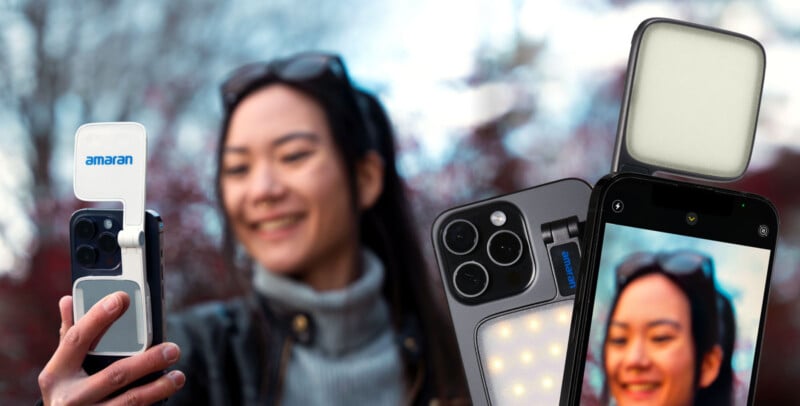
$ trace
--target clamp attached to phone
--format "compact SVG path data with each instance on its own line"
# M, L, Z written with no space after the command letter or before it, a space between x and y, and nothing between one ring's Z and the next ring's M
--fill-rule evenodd
M574 294L577 288L577 272L580 266L581 257L580 246L581 231L584 223L580 222L576 215L566 218L542 224L542 235L555 276L560 295L566 296Z
M109 330L90 354L122 356L142 352L150 345L152 337L152 326L149 288L146 282L144 220L147 143L145 128L141 124L130 122L84 124L77 131L75 137L74 192L77 199L96 202L119 201L123 206L123 226L117 237L121 252L121 275L93 275L79 278L73 283L74 317L76 321L81 318L101 295L121 290L129 294L131 302L127 311Z

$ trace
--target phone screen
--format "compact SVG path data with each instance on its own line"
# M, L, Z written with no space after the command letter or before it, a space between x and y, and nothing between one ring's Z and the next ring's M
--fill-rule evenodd
M631 404L649 401L653 404L748 404L752 398L778 220L771 205L763 199L755 196L646 177L628 176L614 181L602 190L591 245L594 253L587 269L590 285L587 296L592 310L585 309L583 327L588 328L584 344L580 404Z

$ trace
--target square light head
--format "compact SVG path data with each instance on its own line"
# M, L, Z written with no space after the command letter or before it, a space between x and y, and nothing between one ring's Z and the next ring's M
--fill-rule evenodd
M667 172L697 178L720 181L734 180L742 176L748 166L753 145L765 71L765 51L755 39L737 33L670 19L656 18L646 20L637 28L632 44L612 170L644 173Z

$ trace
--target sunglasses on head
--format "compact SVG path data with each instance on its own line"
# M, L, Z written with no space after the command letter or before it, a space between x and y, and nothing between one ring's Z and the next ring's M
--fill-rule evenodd
M338 55L332 54L316 53L302 53L283 59L279 59L268 62L258 62L245 65L233 71L221 86L221 90L224 107L226 112L230 113L246 94L259 84L273 79L290 83L313 82L322 86L343 92L342 94L349 98L354 98L353 90L343 62Z
M657 253L641 252L633 254L616 268L617 286L622 287L635 277L644 273L659 272L678 277L699 277L713 282L713 263L709 257L693 251L684 250L675 252Z

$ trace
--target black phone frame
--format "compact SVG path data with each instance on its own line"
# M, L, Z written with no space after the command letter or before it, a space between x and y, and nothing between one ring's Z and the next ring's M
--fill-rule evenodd
M600 258L605 235L605 225L609 223L705 239L738 244L771 250L765 283L747 403L752 403L755 391L758 367L778 232L778 216L774 205L764 197L754 194L634 173L613 173L600 179L592 192L583 242L584 257L579 272L580 277L573 312L564 378L562 384L561 405L577 405L581 396L598 276ZM684 218L689 211L696 212L700 219L697 224L689 225ZM624 201L624 208L620 213L613 212L612 203L618 199ZM758 236L757 227L763 224L768 226L770 232L766 237ZM732 223L730 217L743 218L747 215L751 216L744 222ZM727 207L715 207L714 203L730 205ZM674 197L689 195L685 200ZM659 201L654 204L654 193ZM666 197L665 192L670 192L671 196Z

